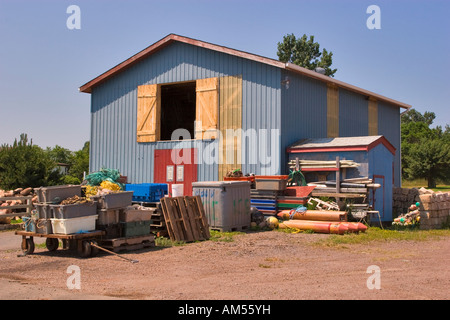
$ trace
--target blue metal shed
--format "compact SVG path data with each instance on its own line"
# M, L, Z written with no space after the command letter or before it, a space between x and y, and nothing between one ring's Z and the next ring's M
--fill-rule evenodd
M264 175L284 174L288 173L286 148L299 139L349 136L384 135L396 149L400 150L400 110L411 106L292 64L186 37L171 34L81 86L79 91L91 94L91 105L90 172L96 171L103 167L118 169L131 183L160 182L162 169L172 183L183 182L183 172L190 169L183 166L183 154L194 153L196 181L221 180L228 170L239 168L245 173ZM165 158L157 158L155 150L176 150L169 164L160 165ZM396 187L400 185L400 155L397 151L394 161L394 179ZM176 137L165 135L164 127L169 128L177 125L182 129ZM179 117L193 119L194 123L184 120ZM171 99L170 92L180 97Z
M341 160L352 160L358 164L358 167L345 169L345 178L355 178L366 177L373 180L373 182L381 185L381 187L374 190L373 194L369 194L369 202L372 206L374 210L379 211L380 215L381 221L392 221L392 197L394 182L394 162L396 150L394 146L383 136L360 136L358 137L347 137L312 139L303 139L295 143L288 148L289 160L308 160L329 161L336 160L337 156ZM336 180L336 172L330 172L327 176L327 180Z

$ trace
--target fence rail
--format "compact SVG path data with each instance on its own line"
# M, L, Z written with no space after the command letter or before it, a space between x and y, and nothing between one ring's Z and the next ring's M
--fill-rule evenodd
M5 217L26 216L30 216L33 208L33 205L32 200L33 196L18 196L16 197L0 197L0 202L11 200L26 200L26 204L20 204L9 206L2 206L1 205L0 210L9 209L15 210L20 209L25 209L25 211L16 212L14 213L4 214L0 214L0 218Z

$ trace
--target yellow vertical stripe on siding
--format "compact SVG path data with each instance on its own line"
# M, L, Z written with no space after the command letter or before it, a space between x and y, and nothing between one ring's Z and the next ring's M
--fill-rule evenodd
M328 85L327 92L327 137L339 137L339 91L338 87L332 85Z
M368 107L368 135L378 135L378 104L376 100L372 98L369 98Z
M221 151L219 166L219 178L221 181L228 171L235 169L241 168L241 140L242 118L242 76L226 76L219 79L219 128L221 133L222 141L220 141Z

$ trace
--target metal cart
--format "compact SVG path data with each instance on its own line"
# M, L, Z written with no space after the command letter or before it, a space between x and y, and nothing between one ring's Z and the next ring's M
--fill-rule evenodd
M22 236L22 241L21 248L24 254L32 254L35 248L34 237L46 237L46 246L49 251L54 251L58 249L59 245L59 240L61 240L63 244L63 249L76 250L81 257L88 257L97 255L98 252L97 241L105 235L105 231L98 230L89 232L72 234L47 234L25 231L16 231L15 234Z

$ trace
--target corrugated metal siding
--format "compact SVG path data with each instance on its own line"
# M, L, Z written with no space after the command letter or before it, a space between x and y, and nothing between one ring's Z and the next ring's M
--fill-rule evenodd
M370 194L371 204L375 200L375 205L374 209L380 212L381 221L392 221L392 194L393 190L392 179L392 163L394 160L392 153L381 144L380 144L369 151L370 170L368 176L372 178L375 176L381 176L385 179L379 178L374 180L376 184L384 181L384 185L382 187L375 190L375 198L374 200Z
M286 148L290 145L299 140L305 138L327 138L327 85L320 81L289 72L284 71L282 74L282 80L289 79L289 88L282 86L282 108L281 112L282 118L282 130L281 149L282 173L289 173L287 165Z
M280 113L281 98L280 93L280 69L229 55L181 43L173 43L93 89L91 103L91 145L90 172L96 171L103 167L118 169L131 183L153 182L153 150L174 148L179 142L165 141L156 143L136 143L137 86L145 84L167 83L242 74L243 78L242 106L243 114L242 126L244 131L251 128L280 129L281 118ZM279 153L272 150L278 150L280 136L273 141L262 145L268 149L261 151L277 157L268 166L260 163L250 164L246 161L255 150L252 145L242 151L243 162L242 170L247 173L253 172L257 174L279 174ZM213 153L204 152L206 158L198 168L198 181L218 180L218 163L210 164L212 160L207 157ZM203 150L218 141L184 141L181 146L198 148Z
M368 135L368 101L365 96L340 88L339 91L339 137L364 136Z
M378 134L384 136L396 149L394 164L394 184L397 188L401 186L401 142L400 119L400 111L399 107L389 104L378 101Z
M258 146L251 145L243 138L242 144L243 172L265 175L274 174L280 174L280 160L279 156L280 138L281 116L280 69L252 61L243 65L243 98L243 111L242 126L244 131L254 129L258 134ZM258 155L258 162L255 164L250 161L256 152ZM270 162L265 163L261 163L262 157L273 158ZM264 139L263 133L267 133ZM270 135L274 132L274 136Z

